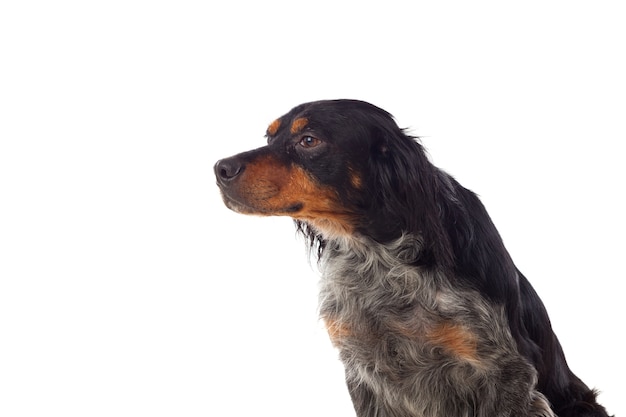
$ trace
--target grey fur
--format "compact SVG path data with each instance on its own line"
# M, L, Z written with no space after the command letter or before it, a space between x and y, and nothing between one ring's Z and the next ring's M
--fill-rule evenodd
M331 336L346 370L346 381L359 417L455 417L554 416L545 397L535 389L537 378L536 370L518 351L509 330L503 307L487 301L476 291L460 287L457 280L438 271L412 265L422 244L417 236L405 235L390 244L383 245L362 237L339 238L329 241L322 263L322 275L320 297L320 315L327 322ZM467 343L468 348L461 347L457 349L436 342L440 339L428 336L441 327L453 329L468 340L454 336L460 345Z

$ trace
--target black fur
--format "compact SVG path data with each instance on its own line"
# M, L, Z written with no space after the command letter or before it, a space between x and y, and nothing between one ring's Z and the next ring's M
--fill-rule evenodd
M215 172L227 206L245 214L288 215L294 218L297 226L317 252L325 273L320 310L345 364L348 385L358 416L477 415L544 415L542 395L546 397L555 414L561 417L607 417L605 409L596 402L596 395L568 367L561 347L553 331L544 305L526 278L517 270L487 212L475 194L461 186L456 180L430 163L420 143L397 126L389 113L368 103L352 100L333 100L301 104L279 119L268 133L268 146L217 162ZM447 326L467 332L463 348L443 339L422 335ZM261 162L290 172L306 172L301 182L259 174ZM312 187L329 203L312 210L307 194ZM499 310L505 315L499 330L489 331L486 321L498 319ZM432 369L441 369L441 376L415 375L427 368L424 361L431 361ZM415 335L397 331L409 323L414 327ZM441 301L441 297L459 300L463 308ZM462 349L478 344L474 357ZM295 129L294 120L304 119L302 131ZM370 357L367 351L381 351L384 357ZM316 138L312 147L301 140L305 137ZM431 394L425 394L432 384L439 388ZM407 383L424 384L418 391ZM281 209L276 200L291 210ZM447 389L449 394L436 394Z

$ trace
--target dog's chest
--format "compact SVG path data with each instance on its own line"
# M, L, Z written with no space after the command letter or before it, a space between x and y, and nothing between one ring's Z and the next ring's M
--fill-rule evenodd
M424 276L422 271L408 269L395 277L401 266L394 271L377 269L373 276L354 270L335 270L331 276L326 275L322 282L320 311L332 342L342 353L342 357L347 360L367 363L377 361L379 365L386 360L389 367L400 366L408 361L423 362L422 355L432 355L432 349L439 349L440 353L456 354L461 357L470 358L475 355L477 336L453 312L461 301L453 294L446 294L433 282L427 282L432 277ZM454 298L457 305L441 306L444 298Z
M448 285L445 278L432 271L414 266L404 261L405 251L392 251L385 247L369 248L360 252L335 251L327 263L321 283L320 300L320 311L333 344L342 351L342 357L347 360L372 361L375 355L378 362L387 360L389 366L405 364L409 361L424 362L423 354L433 356L433 349L440 355L446 354L469 360L476 355L477 335L459 312L477 308L472 303L481 303L480 299L473 300L469 293L455 290Z
M406 260L406 251L398 245L394 248L371 246L356 252L337 250L331 252L324 269L320 289L320 313L325 323L333 345L339 349L348 377L362 382L369 380L375 385L382 374L385 381L394 381L398 384L432 384L434 379L450 379L451 375L443 375L443 368L460 375L466 372L474 375L476 371L488 371L494 360L516 352L502 308L492 305L476 292L455 286L452 279L435 271L413 266ZM498 346L487 353L484 346Z

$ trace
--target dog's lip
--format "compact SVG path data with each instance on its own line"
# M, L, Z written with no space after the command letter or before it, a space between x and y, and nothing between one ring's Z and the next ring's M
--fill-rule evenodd
M258 212L259 210L252 207L236 199L231 196L226 192L225 192L224 188L220 187L223 201L226 206L230 209L236 212L245 213L249 213Z
M228 208L236 212L243 214L275 215L279 215L283 214L288 215L299 211L304 207L303 203L297 202L291 204L283 208L270 210L252 206L237 199L222 190L222 197L225 204Z

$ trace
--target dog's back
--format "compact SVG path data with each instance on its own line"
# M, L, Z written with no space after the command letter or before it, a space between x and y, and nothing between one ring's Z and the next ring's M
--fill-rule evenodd
M532 349L531 357L539 375L537 389L545 394L560 417L573 417L578 416L601 417L607 416L605 409L597 403L595 390L591 390L572 372L567 364L562 348L556 336L552 330L547 312L539 297L526 278L519 272L520 282L520 294L523 300L522 304L522 320L533 343L537 345L538 349ZM543 323L536 326L535 323ZM521 341L517 343L522 345Z

